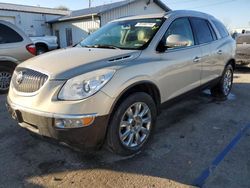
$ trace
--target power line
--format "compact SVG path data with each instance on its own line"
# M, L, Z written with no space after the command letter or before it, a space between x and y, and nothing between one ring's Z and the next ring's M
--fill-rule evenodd
M193 9L207 7L214 6L227 3L231 3L235 1L238 1L236 0L226 0L226 1L214 3L208 4L207 5L203 5L195 7L189 7Z
M173 2L168 2L168 4L173 5L177 4L190 3L197 1L200 1L198 0L182 0L184 1L176 2L177 1Z

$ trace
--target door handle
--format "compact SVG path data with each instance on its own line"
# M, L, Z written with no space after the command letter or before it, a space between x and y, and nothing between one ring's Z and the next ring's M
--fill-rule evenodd
M218 55L222 55L223 51L222 53L222 50L218 50L217 53Z
M201 59L200 57L195 57L193 60L194 63L198 63Z

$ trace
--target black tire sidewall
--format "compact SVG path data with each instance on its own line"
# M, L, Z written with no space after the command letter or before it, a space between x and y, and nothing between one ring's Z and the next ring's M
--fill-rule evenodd
M36 51L37 55L40 55L47 52L49 50L44 46L40 46L42 45L35 47L38 49ZM42 53L37 53L40 52Z
M14 68L10 66L9 67L7 66L0 66L0 72L4 72L2 71L11 73L11 76L13 74L14 70ZM8 92L8 90L2 90L0 87L0 94L7 94Z
M215 86L212 88L211 89L211 93L213 97L217 98L226 99L229 94L230 94L233 84L233 74L234 70L231 64L228 64L225 68L223 72L222 76L219 83ZM224 83L225 75L228 70L230 70L232 74L232 80L231 80L232 82L230 90L226 95L224 92Z
M126 156L130 155L135 154L142 150L150 139L152 135L152 132L156 122L157 112L156 106L151 96L145 93L141 92L137 92L127 97L118 107L115 112L111 118L110 125L108 132L108 145L111 149L114 152L118 154ZM119 136L119 126L123 115L128 108L136 102L143 102L149 106L151 113L151 117L152 119L150 132L148 138L140 145L136 147L132 148L128 148L121 143Z
M220 83L220 88L222 95L222 96L227 97L230 93L232 88L233 82L233 68L230 64L228 65L227 66L224 71L223 76ZM226 94L224 91L224 82L226 74L226 73L229 69L230 70L232 75L232 80L231 78L232 85L231 83L230 91Z

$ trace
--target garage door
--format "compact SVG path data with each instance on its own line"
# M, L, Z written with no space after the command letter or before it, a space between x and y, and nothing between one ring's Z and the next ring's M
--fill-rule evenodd
M14 24L15 24L15 17L14 17L0 16L0 20L2 20L10 22Z

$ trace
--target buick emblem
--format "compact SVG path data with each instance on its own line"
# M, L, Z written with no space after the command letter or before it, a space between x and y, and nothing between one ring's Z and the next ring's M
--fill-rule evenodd
M25 72L21 71L19 72L18 73L16 78L16 82L19 86L23 81L24 77L24 73Z

